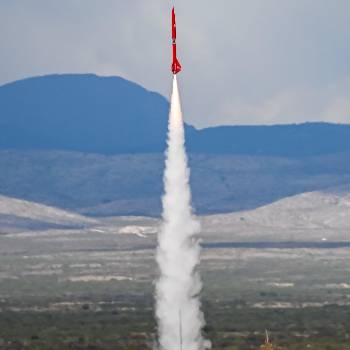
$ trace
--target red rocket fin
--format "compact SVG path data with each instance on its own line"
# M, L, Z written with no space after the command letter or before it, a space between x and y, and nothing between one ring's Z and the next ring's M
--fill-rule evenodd
M172 70L173 74L176 74L180 72L182 68L181 64L180 63L177 58L176 58L172 65Z

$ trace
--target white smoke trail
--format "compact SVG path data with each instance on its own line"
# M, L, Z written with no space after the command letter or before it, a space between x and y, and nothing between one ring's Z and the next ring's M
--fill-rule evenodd
M204 325L204 319L198 295L201 289L200 277L196 268L199 262L200 245L195 237L200 228L199 222L194 219L191 208L191 195L189 183L189 170L187 166L187 158L184 145L184 128L176 76L174 76L168 132L168 145L165 172L164 176L165 194L163 198L163 224L158 239L157 260L161 274L156 286L156 314L158 322L159 343L161 350L202 350L210 347L210 342L205 340L202 336L201 330Z

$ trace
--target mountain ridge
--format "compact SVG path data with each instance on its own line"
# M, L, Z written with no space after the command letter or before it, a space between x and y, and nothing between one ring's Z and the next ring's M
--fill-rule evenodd
M30 78L0 87L0 194L64 209L91 216L136 215L160 216L161 211L161 199L163 188L164 153L166 142L169 104L164 97L119 77L104 77L71 74L46 76ZM198 214L221 213L253 209L288 196L335 186L345 186L350 183L350 124L305 123L293 125L255 126L222 126L198 130L186 124L186 147L188 151L194 209Z
M92 216L138 215L147 216L159 216L161 212L161 197L163 193L164 154L138 154L106 155L65 151L0 151L0 194L7 196L36 202ZM194 211L199 214L220 213L252 209L291 195L338 186L347 186L350 182L350 153L339 154L330 156L318 156L301 158L196 154L189 153L190 178Z
M63 150L105 154L150 153L163 153L166 146L167 124L169 105L167 99L158 93L146 89L140 85L120 77L100 77L93 74L56 74L29 78L0 86L0 149ZM314 123L307 122L300 124L257 125L229 125L198 129L185 123L186 139L186 147L191 153L233 154L298 157L350 151L350 124Z

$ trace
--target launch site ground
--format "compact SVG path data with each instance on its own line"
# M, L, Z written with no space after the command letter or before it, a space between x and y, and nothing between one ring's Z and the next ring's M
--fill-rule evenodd
M154 315L154 282L157 276L155 259L156 234L160 223L158 219L138 217L88 218L41 206L37 207L24 201L14 202L8 198L7 207L17 211L21 218L9 215L1 217L3 230L0 239L0 349L150 349L154 346L156 325ZM263 210L263 219L272 218L272 214L279 206L279 216L283 216L285 205L292 213L293 201L302 202L298 196L283 202L250 212L203 217L201 238L203 246L200 269L203 282L202 302L207 324L205 331L215 349L258 349L264 338L265 329L269 330L276 349L349 349L350 310L349 243L344 240L347 230L345 223L336 229L330 224L316 218L307 221L313 226L298 225L290 226L286 217L282 226L274 221L261 223L259 211Z

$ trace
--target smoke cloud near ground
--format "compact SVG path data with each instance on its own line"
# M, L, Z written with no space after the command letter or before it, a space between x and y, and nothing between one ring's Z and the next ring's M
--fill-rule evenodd
M174 75L168 133L168 147L166 157L166 164L164 176L165 194L163 198L163 223L158 238L157 260L160 271L160 277L157 282L156 289L156 314L158 321L159 345L161 350L202 350L210 347L210 342L204 339L201 331L205 323L198 295L202 286L199 274L196 268L199 262L200 246L196 236L200 229L199 222L192 216L191 199L191 193L189 183L189 172L184 144L184 129L177 80Z

